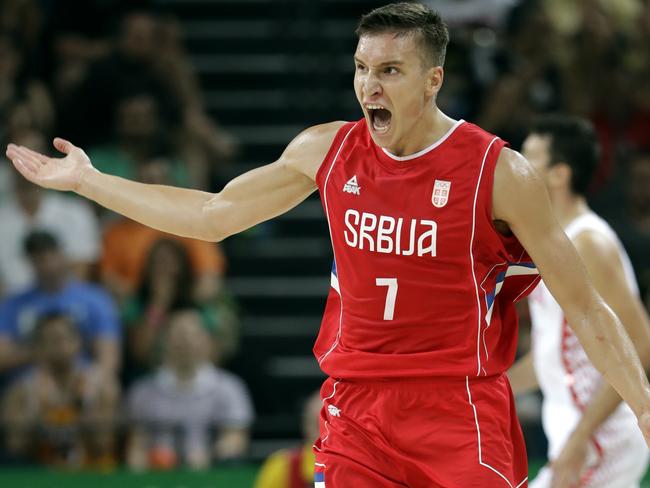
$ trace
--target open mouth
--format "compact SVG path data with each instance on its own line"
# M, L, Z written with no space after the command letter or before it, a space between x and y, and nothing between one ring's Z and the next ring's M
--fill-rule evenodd
M390 128L392 116L391 112L387 109L380 105L368 104L366 106L369 116L372 128L375 132L379 134L383 134L387 133Z

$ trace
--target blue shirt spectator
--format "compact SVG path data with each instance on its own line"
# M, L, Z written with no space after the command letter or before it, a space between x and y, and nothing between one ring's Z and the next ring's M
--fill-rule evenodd
M30 344L31 334L39 318L44 314L57 312L68 315L77 323L82 341L82 354L84 358L98 363L100 367L115 371L119 361L121 330L116 308L110 296L100 287L73 279L68 272L67 262L59 247L58 243L52 234L40 230L29 235L25 242L25 249L35 270L37 278L36 283L27 290L10 296L0 303L0 373L8 373L12 375L31 362L32 356Z

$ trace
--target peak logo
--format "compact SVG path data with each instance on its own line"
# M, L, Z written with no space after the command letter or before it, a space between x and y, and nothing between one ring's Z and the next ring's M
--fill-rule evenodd
M362 188L358 185L357 176L355 175L345 184L343 188L343 192L348 193L350 193L356 195L360 195L360 188Z

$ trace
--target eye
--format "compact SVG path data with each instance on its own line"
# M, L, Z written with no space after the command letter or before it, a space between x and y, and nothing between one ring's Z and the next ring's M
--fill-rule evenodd
M363 64L357 63L356 64L356 70L359 71L365 71L367 69Z
M399 70L395 67L389 66L391 67L387 67L384 69L384 73L387 74L391 75L398 74L399 72Z

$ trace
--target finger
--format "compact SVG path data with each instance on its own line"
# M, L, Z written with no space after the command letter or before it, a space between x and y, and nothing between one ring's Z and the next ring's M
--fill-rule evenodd
M12 159L12 162L18 171L26 178L31 181L36 175L38 170L38 166L37 166L32 163L26 162L19 158L15 158L17 159Z
M56 149L66 154L69 154L75 147L72 143L64 139L58 137L53 140L53 144Z
M20 146L19 149L23 152L38 160L43 165L48 163L51 159L43 154L35 151L24 146Z
M22 160L23 163L31 163L37 166L41 166L46 164L46 161L44 161L42 156L38 153L31 151L26 150L26 148L19 146L15 152L17 158Z

